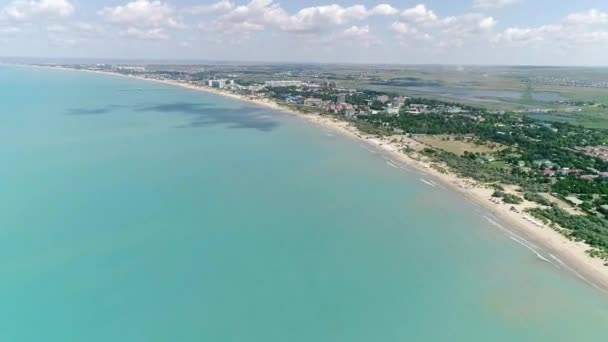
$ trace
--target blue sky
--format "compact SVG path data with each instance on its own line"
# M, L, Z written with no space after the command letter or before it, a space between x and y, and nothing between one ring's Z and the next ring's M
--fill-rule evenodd
M608 65L608 0L430 0L424 1L392 0L307 0L111 0L0 0L0 56L128 58L304 62L487 64L598 65Z

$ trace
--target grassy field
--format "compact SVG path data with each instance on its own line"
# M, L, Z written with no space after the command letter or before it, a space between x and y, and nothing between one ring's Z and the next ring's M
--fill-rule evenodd
M555 113L531 115L532 118L549 121L567 122L569 123L581 125L585 127L603 129L608 129L608 110L604 108L590 107L583 108L579 111L563 111L557 108Z
M557 204L558 207L572 215L582 215L585 213L582 211L578 210L575 208L570 204L548 193L540 193L541 196L553 203Z
M482 154L495 152L501 150L503 146L496 144L491 146L489 145L477 145L473 140L467 139L464 141L455 141L453 136L442 135L430 136L417 136L413 138L421 143L431 147L453 153L459 155L463 155L465 151L473 153L482 153Z

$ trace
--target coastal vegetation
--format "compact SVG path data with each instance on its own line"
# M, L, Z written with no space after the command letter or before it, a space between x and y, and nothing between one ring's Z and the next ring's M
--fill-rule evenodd
M593 252L593 256L600 257L604 259L608 259L608 220L591 215L572 215L557 207L551 207L549 208L535 208L529 209L529 213L535 217L554 226L557 225L562 228L560 231L570 238L576 241L583 241L597 250Z
M534 202L543 206L552 206L552 202L548 200L540 194L531 192L526 192L524 195L524 199L531 202Z
M345 102L356 108L364 108L370 112L359 110L355 116L348 116L337 108L329 107L329 111L316 108L317 112L351 121L360 132L373 136L392 137L396 132L421 143L424 147L417 152L434 162L433 168L453 172L463 178L471 179L497 189L492 195L507 204L519 205L526 201L537 205L528 212L542 221L557 227L569 237L576 240L584 241L594 248L592 255L608 258L608 160L582 152L580 147L608 145L608 131L586 127L570 122L549 122L511 111L492 112L487 109L466 104L421 97L411 97L397 103L399 109L397 113L386 110L388 101L399 98L397 94L370 90L353 92L344 97ZM322 91L314 90L300 91L296 88L273 88L271 95L278 101L288 98L313 96L324 101L333 101L341 93L333 88ZM584 214L578 215L571 214L559 207L558 203L569 203ZM517 186L522 192L521 196L504 190L503 185ZM391 82L386 85L398 86L416 80L405 80L401 82ZM526 101L533 101L533 90L529 86ZM553 193L555 202L542 195ZM596 105L580 102L572 105L581 106ZM404 151L412 152L410 147L404 147ZM310 106L295 105L306 109Z
M608 161L580 150L580 146L603 146L608 144L608 131L589 128L564 122L558 123L549 123L513 113L495 114L480 108L468 108L460 113L432 112L424 114L401 111L398 116L383 114L358 118L366 124L358 124L359 128L369 134L380 134L391 129L396 129L411 137L426 143L426 147L419 151L424 156L435 162L445 166L460 177L469 178L487 184L500 184L517 186L523 193L523 197L498 189L492 194L507 204L520 204L526 201L534 203L538 206L529 210L530 214L548 224L561 227L567 236L578 241L584 241L594 248L592 255L608 259ZM485 151L459 151L428 139L430 135L447 137L451 140L488 147ZM570 214L540 193L553 193L556 197L582 211L581 215ZM432 106L447 108L455 104L434 101ZM408 99L406 106L424 101L420 99Z
M503 202L509 204L519 204L523 203L523 199L520 197L516 195L507 193L499 190L497 190L491 195L494 197L498 198L502 198Z

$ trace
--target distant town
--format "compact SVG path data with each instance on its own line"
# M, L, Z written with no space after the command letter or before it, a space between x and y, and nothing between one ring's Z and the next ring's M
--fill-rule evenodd
M423 114L440 113L457 114L466 112L457 105L447 105L439 104L433 105L410 103L405 107L408 96L393 96L380 92L368 91L338 87L335 82L328 79L320 80L320 76L312 76L318 79L313 81L293 80L261 80L255 81L239 79L239 74L218 75L209 77L204 68L193 68L185 69L185 67L157 69L159 67L109 65L99 64L95 65L81 65L76 67L94 71L106 71L127 74L131 74L150 79L175 81L200 86L205 86L256 98L271 98L291 104L314 108L321 112L341 115L348 118L384 114L397 116L402 111L413 114ZM292 78L293 73L286 73Z

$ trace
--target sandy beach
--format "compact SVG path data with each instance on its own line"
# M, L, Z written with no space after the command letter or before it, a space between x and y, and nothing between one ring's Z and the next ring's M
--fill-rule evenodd
M539 262L549 263L580 278L600 290L608 293L608 269L602 260L592 258L585 252L591 248L583 243L571 241L547 225L541 223L523 211L532 204L526 202L520 205L505 204L492 198L493 189L489 189L473 180L461 178L452 173L443 173L436 170L430 161L426 160L416 153L409 155L401 152L405 146L415 147L421 143L404 136L384 138L369 136L358 131L352 124L330 117L302 113L282 106L272 100L243 96L212 88L179 82L124 75L110 72L71 69L67 68L48 67L54 69L62 69L72 71L79 71L131 78L153 82L221 95L297 116L318 126L364 142L392 159L396 165L402 164L424 173L425 183L430 186L437 186L462 193L467 198L487 210L488 214L487 219L498 228L503 229L516 242L527 248L538 257ZM540 250L545 253L539 255Z

